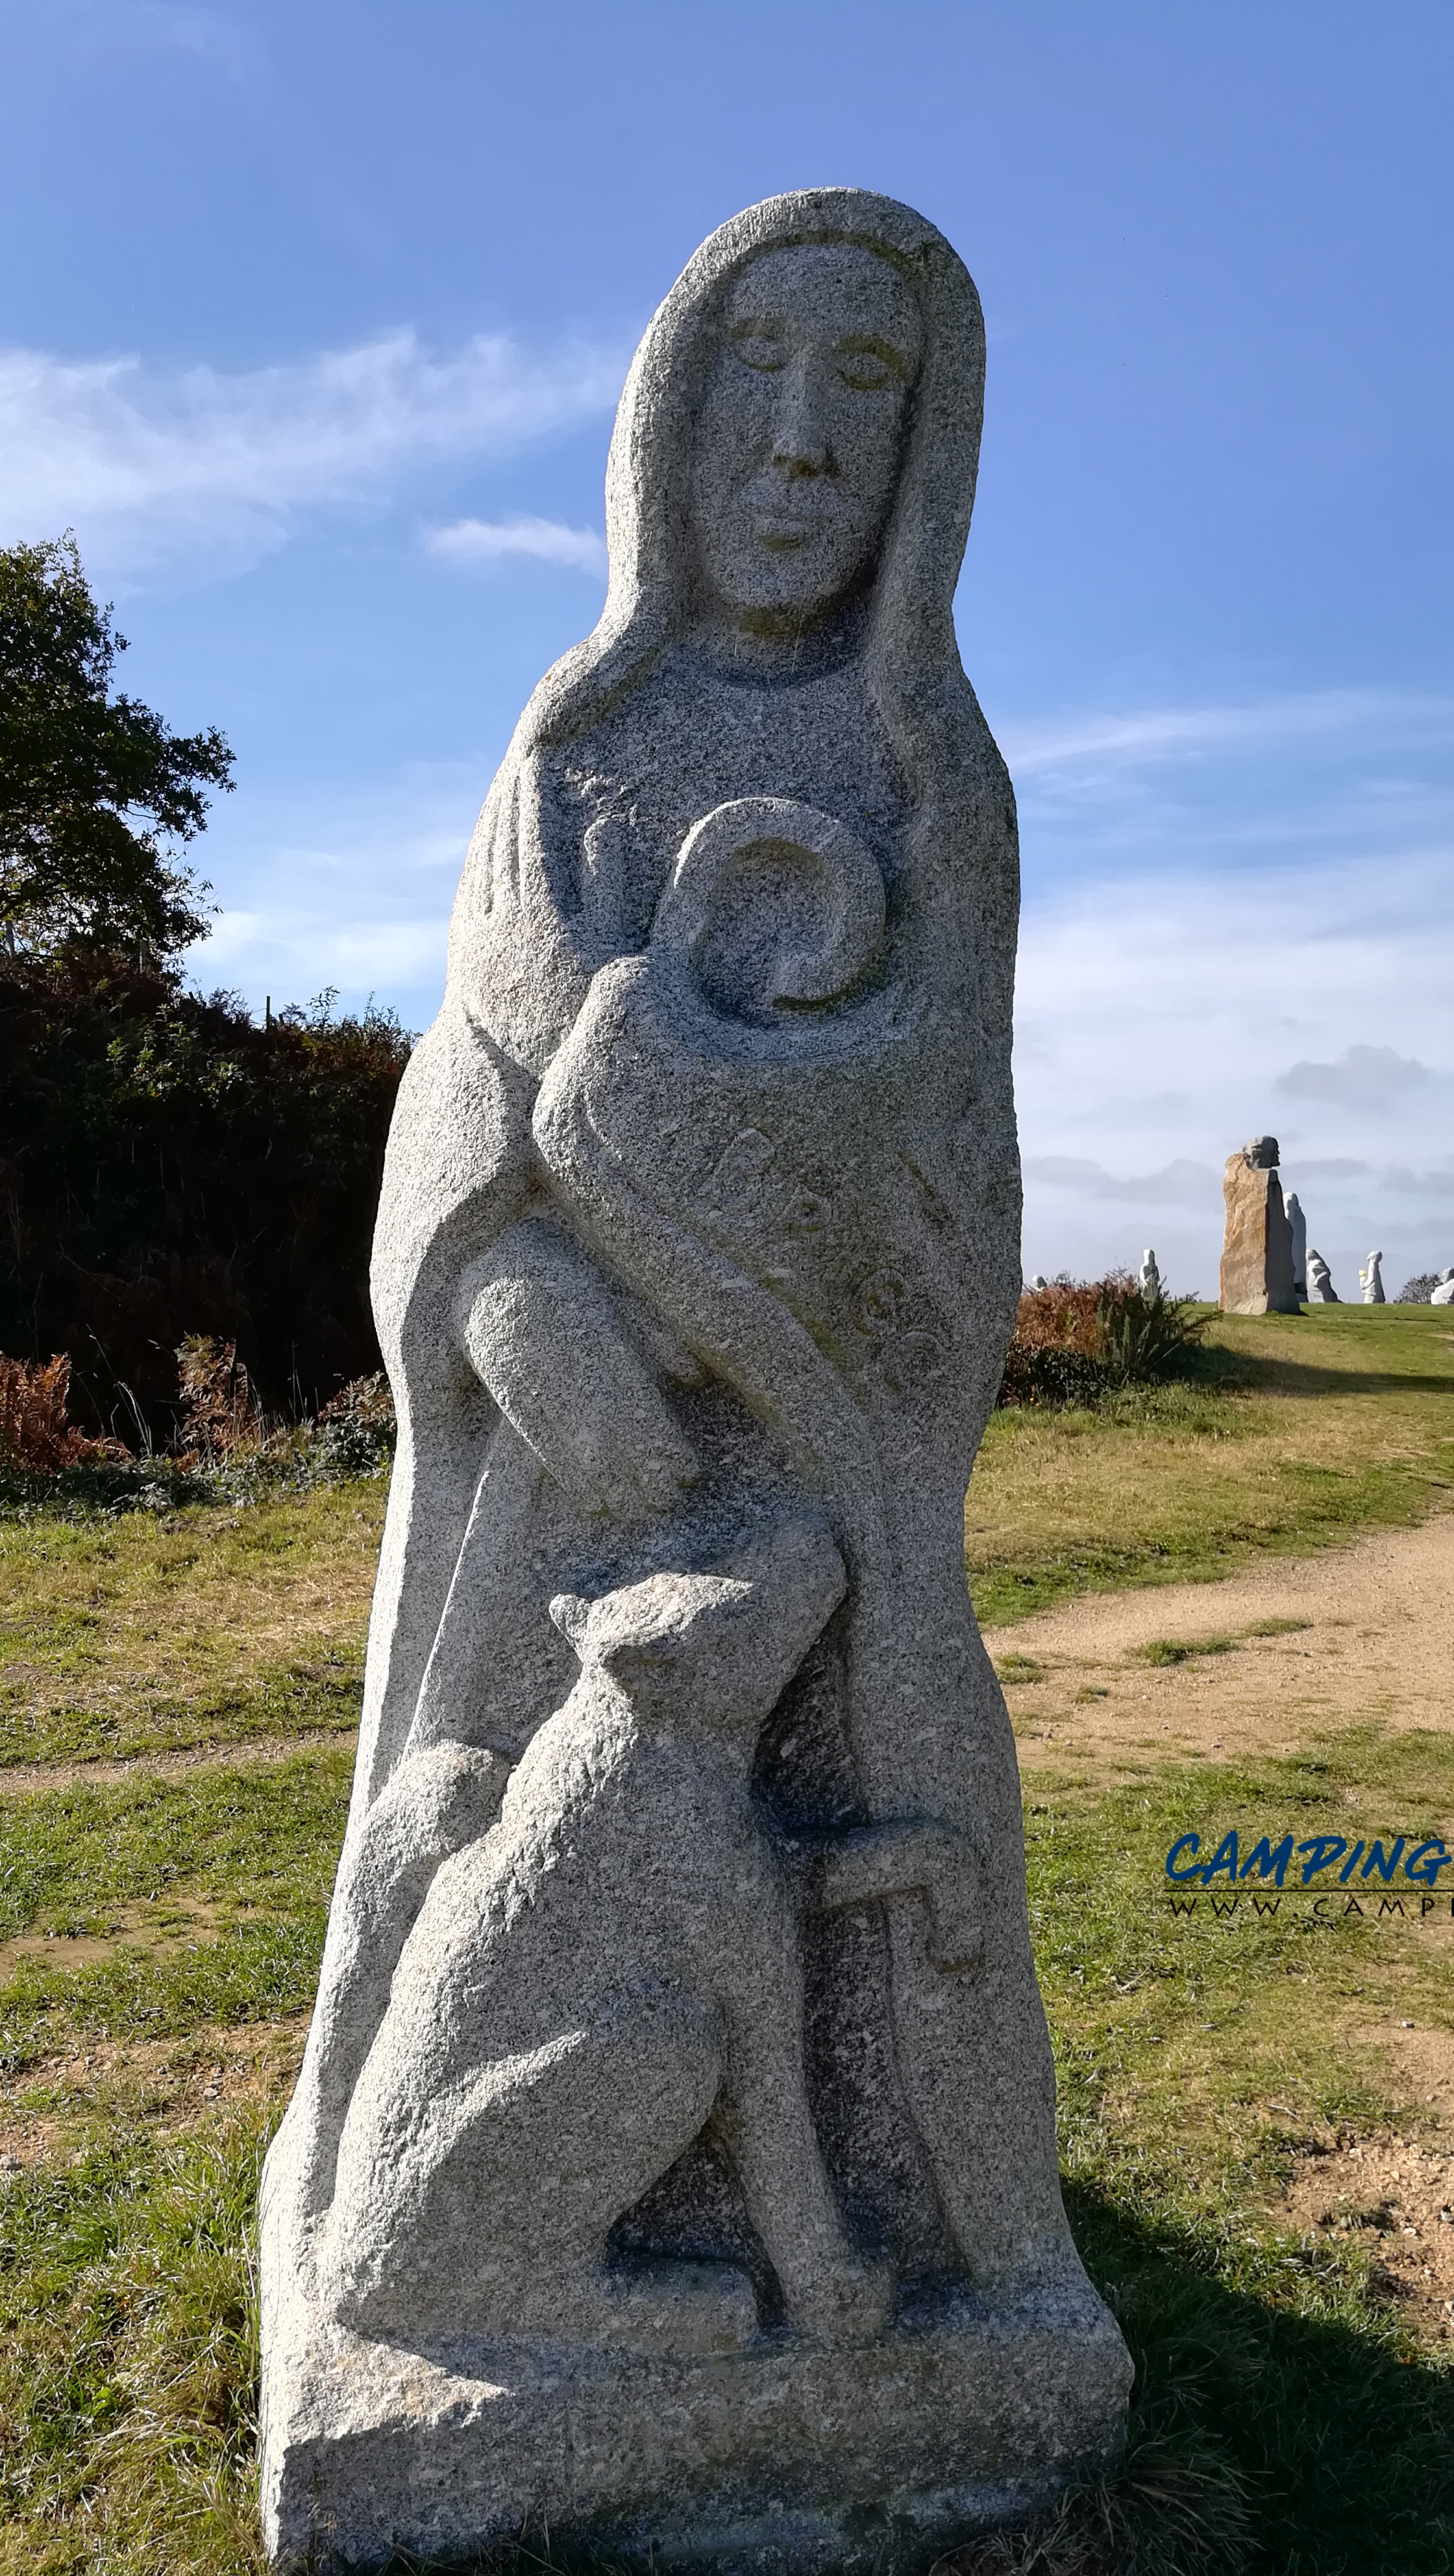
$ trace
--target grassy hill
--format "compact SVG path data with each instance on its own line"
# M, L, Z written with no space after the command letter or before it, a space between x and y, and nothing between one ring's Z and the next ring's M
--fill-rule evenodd
M1205 1349L1191 1382L1125 1394L1093 1411L1003 1410L993 1418L969 1488L965 1547L976 1608L986 1624L1012 1621L1070 1593L1142 1583L1216 1579L1260 1552L1303 1554L1369 1527L1411 1524L1454 1493L1454 1310L1424 1306L1317 1307L1298 1317L1210 1318Z
M257 2329L248 2233L261 2153L298 2063L342 1828L382 1481L366 1479L271 1501L0 1522L0 2068L0 2571L39 2576L236 2576L259 2567L249 2488ZM1430 2158L1454 2141L1347 2039L1360 2018L1451 2028L1449 1943L1401 1921L1332 1936L1310 1920L1167 1923L1161 1855L1190 1812L1353 1818L1339 1828L1454 1830L1449 1737L1365 1727L1260 1763L1144 1766L1133 1784L1026 1774L1032 1921L1060 2072L1063 2160L1074 2226L1141 2364L1127 2467L1072 2509L1042 2555L995 2560L1052 2576L1434 2576L1454 2562L1454 2344L1395 2298L1361 2234L1311 2235L1284 2196L1309 2155L1405 2138ZM1424 1307L1215 1322L1195 1381L1075 1413L998 1415L971 1485L965 1529L980 1612L1002 1621L1074 1593L1221 1573L1446 1509L1454 1489L1454 1320Z

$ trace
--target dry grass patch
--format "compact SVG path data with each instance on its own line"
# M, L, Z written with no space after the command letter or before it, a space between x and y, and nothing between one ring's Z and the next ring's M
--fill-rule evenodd
M84 2138L103 2129L124 2130L143 2122L154 2135L166 2129L190 2129L233 2116L241 2110L279 2113L290 2093L301 2061L309 2017L305 2012L277 2022L205 2026L176 2039L97 2039L89 2049L42 2061L9 2096L0 2117L0 2174L72 2154Z

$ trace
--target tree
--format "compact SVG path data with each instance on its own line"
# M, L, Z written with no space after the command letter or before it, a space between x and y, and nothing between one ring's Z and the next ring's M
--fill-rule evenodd
M369 1254L390 1119L411 1040L386 1010L335 1018L325 994L307 1011L290 1007L259 1027L237 997L186 991L181 972L73 941L55 955L0 955L0 1352L47 1363L54 1352L71 1354L70 1419L93 1432L115 1431L134 1447L141 1417L160 1441L176 1416L178 1343L196 1333L234 1344L268 1409L316 1404L380 1365L368 1293Z
M204 934L208 889L176 855L205 826L207 787L231 789L233 756L220 730L180 737L138 700L110 693L114 664L128 640L113 630L111 606L98 607L87 584L73 534L56 541L0 549L0 940L10 952L50 953L72 942L173 957Z

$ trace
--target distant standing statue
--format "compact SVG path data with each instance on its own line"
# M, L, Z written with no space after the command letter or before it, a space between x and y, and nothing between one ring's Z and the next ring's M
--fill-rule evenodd
M962 1499L1016 1316L1020 1201L1010 1076L1017 844L1011 785L959 663L951 609L974 491L984 347L976 290L949 244L907 207L850 189L774 198L711 236L651 322L624 391L608 472L611 585L600 625L536 690L484 807L453 917L445 1004L404 1077L384 1174L372 1292L401 1427L373 1614L355 1790L305 2064L263 2182L263 2498L268 2547L281 2564L468 2555L538 2525L563 2545L628 2557L908 2567L1116 2446L1130 2378L1124 2343L1081 2268L1059 2198L1051 2053L1031 1962L1014 1741L963 1580Z
M1454 1303L1454 1268L1449 1268L1442 1274L1440 1284L1435 1287L1431 1294L1430 1302L1434 1305L1446 1305Z
M1290 1231L1293 1280L1293 1294L1300 1302L1308 1299L1307 1255L1307 1227L1306 1218L1296 1193L1289 1193L1286 1203L1286 1215Z
M1329 1267L1321 1255L1314 1249L1309 1255L1309 1302L1340 1303L1332 1282Z
M1367 1266L1359 1270L1359 1278L1364 1304L1384 1304L1386 1300L1381 1274L1382 1252L1377 1250L1369 1252Z
M1159 1300L1162 1294L1162 1283L1154 1251L1148 1247L1143 1253L1139 1277L1139 1282L1142 1294L1149 1301Z
M1294 1285L1292 1237L1283 1203L1278 1172L1279 1149L1276 1137L1264 1136L1253 1139L1227 1161L1224 1174L1225 1226L1220 1276L1220 1304L1223 1311L1243 1314L1298 1313L1299 1301Z

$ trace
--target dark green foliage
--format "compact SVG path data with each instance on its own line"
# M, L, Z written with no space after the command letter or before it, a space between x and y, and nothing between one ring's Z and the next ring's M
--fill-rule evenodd
M0 937L7 948L46 953L76 939L164 956L177 954L203 934L202 888L174 854L204 827L207 787L229 789L232 754L217 729L180 737L138 700L110 694L114 663L126 644L89 591L72 536L0 551Z
M1096 1357L1111 1385L1149 1384L1173 1375L1202 1337L1205 1322L1193 1313L1188 1300L1148 1294L1128 1279L1108 1278L1099 1288L1095 1313Z
M262 1030L229 994L203 999L182 990L179 975L73 947L53 957L0 957L0 1350L24 1359L71 1353L70 1414L88 1428L114 1432L134 1447L170 1433L178 1396L177 1348L186 1334L205 1333L234 1344L268 1408L303 1411L380 1365L367 1294L368 1257L387 1132L410 1041L391 1013L332 1020L326 996L307 1014L292 1008Z
M1009 1346L997 1402L1002 1406L1065 1406L1093 1404L1107 1385L1104 1371L1093 1357L1071 1346L1022 1340L1017 1330Z

